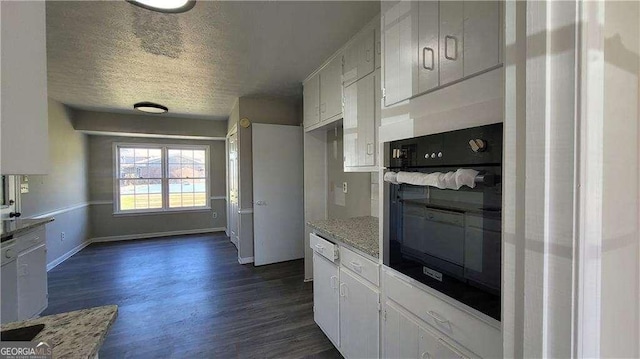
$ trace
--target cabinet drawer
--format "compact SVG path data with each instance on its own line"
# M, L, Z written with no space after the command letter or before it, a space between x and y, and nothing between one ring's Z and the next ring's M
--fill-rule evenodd
M320 237L314 233L310 233L310 246L313 251L326 258L333 262L335 262L338 258L338 248L335 244L324 239Z
M379 286L379 265L376 263L344 247L340 247L340 257L342 266L351 270L377 286Z
M17 251L18 253L22 252L27 249L45 243L45 226L41 226L37 228L21 234L15 238L16 242Z
M495 358L502 357L502 336L500 330L428 293L399 278L393 273L386 269L383 272L383 290L387 296L424 321L471 351L484 358Z

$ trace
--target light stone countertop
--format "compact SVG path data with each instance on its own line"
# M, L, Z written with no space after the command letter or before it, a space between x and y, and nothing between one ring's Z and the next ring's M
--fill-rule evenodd
M11 235L17 235L21 233L29 230L38 226L54 221L54 217L44 217L46 218L32 219L21 219L21 218L6 220L2 220L2 225L0 228L0 237L2 240L2 242L12 239Z
M17 322L8 323L1 326L2 330L6 330L40 324L45 324L44 329L31 341L36 342L46 341L52 345L53 358L86 358L93 359L103 343L107 333L117 316L118 307L114 305L108 305L53 315Z
M370 216L343 219L335 219L312 221L306 223L320 235L330 240L345 244L358 250L372 257L377 261L379 257L379 225L378 218Z

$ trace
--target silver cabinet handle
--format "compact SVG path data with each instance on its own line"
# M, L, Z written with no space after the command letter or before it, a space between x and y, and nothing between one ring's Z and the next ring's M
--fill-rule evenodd
M362 265L360 263L353 261L350 262L350 263L354 270L355 271L359 273L363 272L362 271Z
M372 50L368 49L366 51L366 58L365 56L366 62L370 62L371 60L371 51Z
M316 244L315 247L317 252L320 253L324 252L324 246L320 245L321 244Z
M331 283L331 288L335 290L336 289L338 289L337 280L338 279L337 276L332 276L330 277Z
M458 54L457 45L458 43L457 38L451 35L446 35L445 38L445 58L449 60L457 60ZM449 40L453 40L454 44L454 48L455 52L454 51L454 56L450 56L449 53Z
M373 143L368 143L367 146L367 155L373 155Z
M422 359L431 359L431 355L427 352L423 352L421 356Z
M343 292L343 288L347 286L346 285L345 283L340 283L340 287L339 294L341 297L345 297L347 296L346 291L345 289Z
M428 314L435 320L439 323L442 324L443 324L450 322L439 314L433 311L428 311Z
M433 49L428 47L424 47L423 50L422 55L423 59L422 64L424 69L431 71L434 70L434 51ZM431 54L431 65L429 66L426 65L426 53L428 50Z

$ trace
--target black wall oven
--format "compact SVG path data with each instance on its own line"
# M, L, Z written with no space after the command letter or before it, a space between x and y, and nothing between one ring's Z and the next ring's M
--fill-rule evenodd
M501 262L502 148L503 138L502 123L385 143L385 190L389 197L387 217L389 231L384 243L384 264L421 282L495 319L500 321L501 305ZM456 182L458 172L467 176Z

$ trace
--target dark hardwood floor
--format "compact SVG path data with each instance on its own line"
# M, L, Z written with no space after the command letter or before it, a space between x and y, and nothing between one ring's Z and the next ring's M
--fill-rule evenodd
M156 239L92 244L48 273L49 287L49 305L45 315L110 304L119 305L119 314L99 354L102 358L342 358L313 320L312 283L303 283L303 261L299 260L260 267L238 264L236 249L223 234L184 236Z

